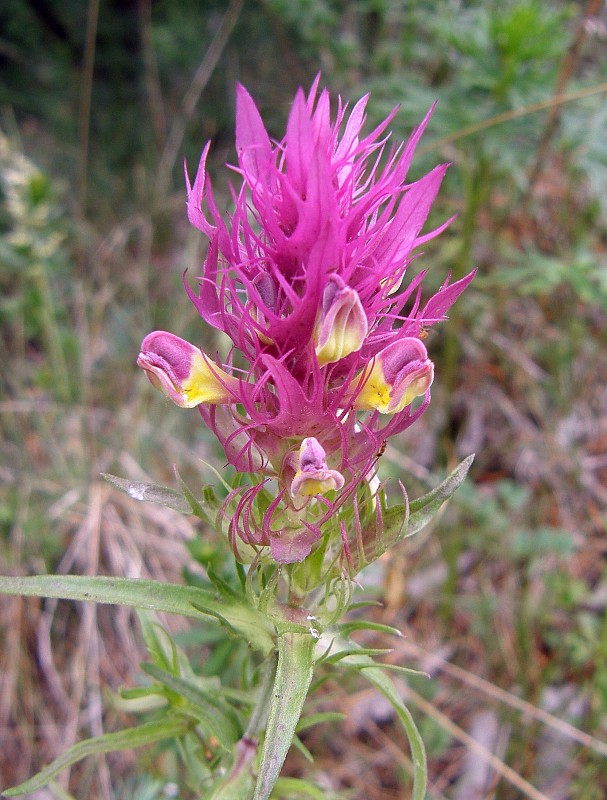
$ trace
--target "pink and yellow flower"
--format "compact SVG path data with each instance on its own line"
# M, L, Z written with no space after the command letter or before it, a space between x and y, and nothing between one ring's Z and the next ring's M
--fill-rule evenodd
M234 402L237 397L238 381L208 359L200 350L188 342L170 333L162 331L154 331L146 336L143 341L137 363L146 373L152 385L159 389L178 406L184 408L194 408L202 403L211 404L221 404Z

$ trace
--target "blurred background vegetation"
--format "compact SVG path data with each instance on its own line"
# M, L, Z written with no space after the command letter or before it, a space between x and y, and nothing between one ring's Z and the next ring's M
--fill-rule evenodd
M370 90L369 126L399 104L394 139L405 138L433 101L439 101L412 167L414 178L437 161L451 162L433 220L458 215L447 231L427 246L410 270L429 267L428 292L450 271L457 278L475 266L479 273L444 325L425 342L438 368L431 410L382 457L384 475L399 477L415 497L469 452L478 453L470 479L437 522L369 573L367 590L383 600L376 619L396 625L407 634L389 658L431 674L400 686L422 729L430 755L430 798L534 798L599 800L607 795L607 143L607 10L601 1L484 0L181 0L5 0L0 7L0 558L3 573L74 572L180 579L193 550L214 547L211 534L167 510L133 503L99 480L102 471L174 485L173 463L192 486L201 485L205 461L222 461L195 412L180 412L152 391L134 365L140 339L152 328L164 328L206 346L214 346L180 287L184 268L194 277L204 253L203 237L185 220L182 160L194 171L202 144L213 139L211 173L227 204L224 163L233 161L234 83L241 80L255 98L271 133L280 137L294 90L321 71L323 83L349 101ZM142 651L136 624L127 611L15 599L0 600L0 772L3 786L23 779L75 740L126 723L115 689L133 683ZM379 800L408 797L408 753L388 709L354 684L348 690L328 682L320 698L323 709L347 711L346 724L317 726L304 740L316 759L313 769L297 754L287 764L291 775L314 773L325 796ZM170 750L91 759L36 798L188 798L175 753ZM173 621L165 624L197 649L209 642Z

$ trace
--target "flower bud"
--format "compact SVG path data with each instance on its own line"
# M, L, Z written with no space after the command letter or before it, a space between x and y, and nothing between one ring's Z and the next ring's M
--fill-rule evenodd
M360 349L368 332L367 318L357 292L343 283L337 276L333 276L324 289L321 309L315 330L316 354L320 366L335 362Z
M401 411L417 397L425 394L433 380L433 363L427 356L426 348L418 338L406 337L390 344L376 355L370 367L352 381L349 388L354 408L362 410L377 410L381 413L395 413Z
M325 458L326 452L314 437L308 437L301 442L299 454L299 467L292 482L291 489L292 496L312 496L325 493L331 490L340 490L344 484L344 479L340 472L328 468Z
M188 342L170 333L162 331L154 331L146 336L143 341L137 363L145 372L153 386L159 389L176 405L183 408L192 408L202 403L221 404L232 402L236 399L235 394L238 384L237 380L209 361L200 350Z

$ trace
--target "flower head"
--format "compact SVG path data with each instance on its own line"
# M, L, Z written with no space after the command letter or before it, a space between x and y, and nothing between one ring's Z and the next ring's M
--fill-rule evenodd
M333 120L327 91L318 92L318 78L307 95L297 90L282 141L273 145L252 99L242 86L237 87L236 131L237 171L241 180L230 218L219 212L206 171L207 144L193 184L187 179L189 220L210 239L197 292L185 283L186 291L203 320L232 339L233 350L220 368L192 345L160 331L145 338L139 362L153 382L179 405L197 408L223 446L228 460L238 470L260 476L249 490L234 490L230 535L258 547L268 546L276 560L301 560L322 535L323 527L360 483L371 479L379 443L410 426L429 403L434 367L419 336L421 328L438 323L472 278L472 273L451 285L448 280L422 308L420 300L422 272L407 283L404 276L417 248L444 228L421 232L447 166L441 165L413 183L406 180L409 164L429 114L404 145L388 150L386 131L395 111L368 134L364 134L366 95L349 110L339 99ZM268 480L277 482L273 502L260 501ZM238 352L238 380L231 361ZM314 495L317 504L301 501Z

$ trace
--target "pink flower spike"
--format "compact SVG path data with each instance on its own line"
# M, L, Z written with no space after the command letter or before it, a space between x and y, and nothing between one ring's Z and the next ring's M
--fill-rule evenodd
M392 142L390 129L397 107L367 133L367 94L351 104L332 99L317 77L309 91L296 90L283 135L271 138L253 98L241 84L236 87L236 162L231 168L237 181L230 189L230 212L224 214L205 171L206 145L192 186L186 176L189 220L210 240L197 286L183 285L202 321L226 335L232 344L224 364L217 365L193 345L162 331L145 338L138 362L154 385L180 407L197 406L200 416L222 445L228 463L251 478L251 491L241 491L230 500L229 538L267 549L276 563L292 563L306 558L320 538L341 535L335 511L351 502L356 523L357 488L373 474L380 444L414 424L429 405L434 367L419 336L421 328L440 322L472 278L472 274L450 284L448 278L433 295L422 300L423 269L411 276L409 268L421 245L438 235L450 220L428 230L428 216L447 166L441 165L415 180L406 179L414 151L432 112L432 107L405 142ZM268 506L260 493L268 480L278 490Z
M326 452L314 437L308 437L302 441L299 453L299 468L291 484L291 492L294 497L302 497L323 494L328 491L341 489L346 481L339 471L329 469L325 460Z
M229 375L216 365L212 364L200 350L186 341L170 333L162 331L154 331L144 338L137 361L154 387L160 389L173 403L182 408L192 408L202 403L219 404L234 402L239 385L238 380Z
M433 362L428 358L425 346L418 338L406 337L394 342L379 352L367 373L353 379L349 387L354 407L361 410L376 410L384 414L393 414L401 411L417 397L425 395L433 381Z

